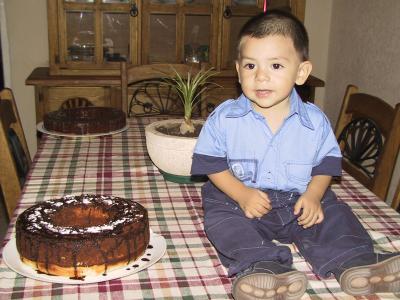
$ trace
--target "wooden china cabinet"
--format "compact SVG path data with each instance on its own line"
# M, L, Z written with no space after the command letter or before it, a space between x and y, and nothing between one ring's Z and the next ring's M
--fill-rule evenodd
M88 99L95 105L121 107L119 71L121 61L136 65L162 62L167 63L190 63L201 62L214 67L219 73L215 80L224 88L207 95L207 107L209 111L223 100L237 96L238 90L234 62L237 35L242 25L252 16L262 12L264 0L48 0L49 68L36 68L27 79L26 84L35 86L37 122L41 121L44 114L57 109L67 98L82 97ZM280 8L290 11L300 19L304 21L305 0L268 0L268 8ZM312 101L315 86L323 86L323 82L312 76L302 92Z

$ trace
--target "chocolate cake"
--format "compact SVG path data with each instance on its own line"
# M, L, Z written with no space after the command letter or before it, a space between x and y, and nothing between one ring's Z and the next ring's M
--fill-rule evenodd
M81 195L79 196L66 196L62 198L45 201L28 208L18 217L16 225L16 245L22 262L26 263L41 273L68 277L76 279L82 279L86 276L97 276L101 274L105 274L112 269L119 268L135 260L145 252L149 242L149 226L147 210L143 206L136 202L117 197L94 195Z
M126 125L126 115L122 110L109 107L99 107L91 106L89 107L83 107L67 109L62 109L48 113L44 116L43 125L46 130L68 134L86 135L87 134L96 134L112 132L124 128Z

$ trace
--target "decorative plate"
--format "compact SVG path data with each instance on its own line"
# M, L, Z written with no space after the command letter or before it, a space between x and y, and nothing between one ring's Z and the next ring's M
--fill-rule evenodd
M143 255L135 261L124 267L110 271L106 275L92 276L94 277L88 276L81 280L71 279L67 277L59 276L53 276L45 274L41 274L21 261L16 246L16 240L14 236L5 246L3 252L3 259L7 266L14 271L24 276L37 280L55 283L70 284L84 284L101 282L131 275L149 267L158 261L164 254L166 250L166 242L163 236L154 233L150 229L150 239L149 246Z
M37 124L37 130L43 133L50 135L62 137L80 138L85 137L98 137L102 136L111 135L123 132L129 128L128 124L124 127L118 130L104 133L92 134L79 135L77 134L70 134L59 132L53 131L49 131L44 128L43 122L41 122Z

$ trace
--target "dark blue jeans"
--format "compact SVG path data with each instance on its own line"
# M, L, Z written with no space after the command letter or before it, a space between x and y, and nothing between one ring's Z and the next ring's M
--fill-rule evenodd
M217 250L221 261L228 269L229 277L249 267L257 261L275 261L288 266L292 265L292 256L289 248L284 245L277 245L271 240L276 240L282 243L294 243L302 255L312 266L315 273L323 277L329 276L332 271L345 261L364 253L373 253L373 242L347 204L337 200L336 196L329 188L321 201L324 214L323 222L306 229L297 224L297 218L293 213L293 207L300 195L295 193L267 190L273 209L267 214L260 218L248 219L237 203L213 186L211 182L207 182L203 187L202 192L203 201L205 230L208 237Z

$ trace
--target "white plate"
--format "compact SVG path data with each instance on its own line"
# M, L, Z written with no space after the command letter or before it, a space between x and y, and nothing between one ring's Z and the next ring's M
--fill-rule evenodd
M129 128L128 124L122 128L118 130L105 133L91 134L80 135L76 134L71 134L63 133L55 131L49 131L44 128L43 122L41 122L37 124L37 130L41 132L49 135L65 137L79 138L80 137L96 137L110 135L116 134L124 131L128 129Z
M149 267L158 261L164 254L166 250L166 242L163 236L154 233L150 230L150 241L149 243L152 247L147 248L144 254L135 261L124 267L109 272L105 275L100 275L95 277L87 276L82 280L76 280L61 276L52 276L44 274L39 274L38 272L21 261L16 246L16 241L15 237L8 242L4 248L3 253L3 259L9 268L22 275L37 280L56 283L69 284L80 284L95 283L110 280L127 276L136 273ZM142 258L149 259L144 261Z

